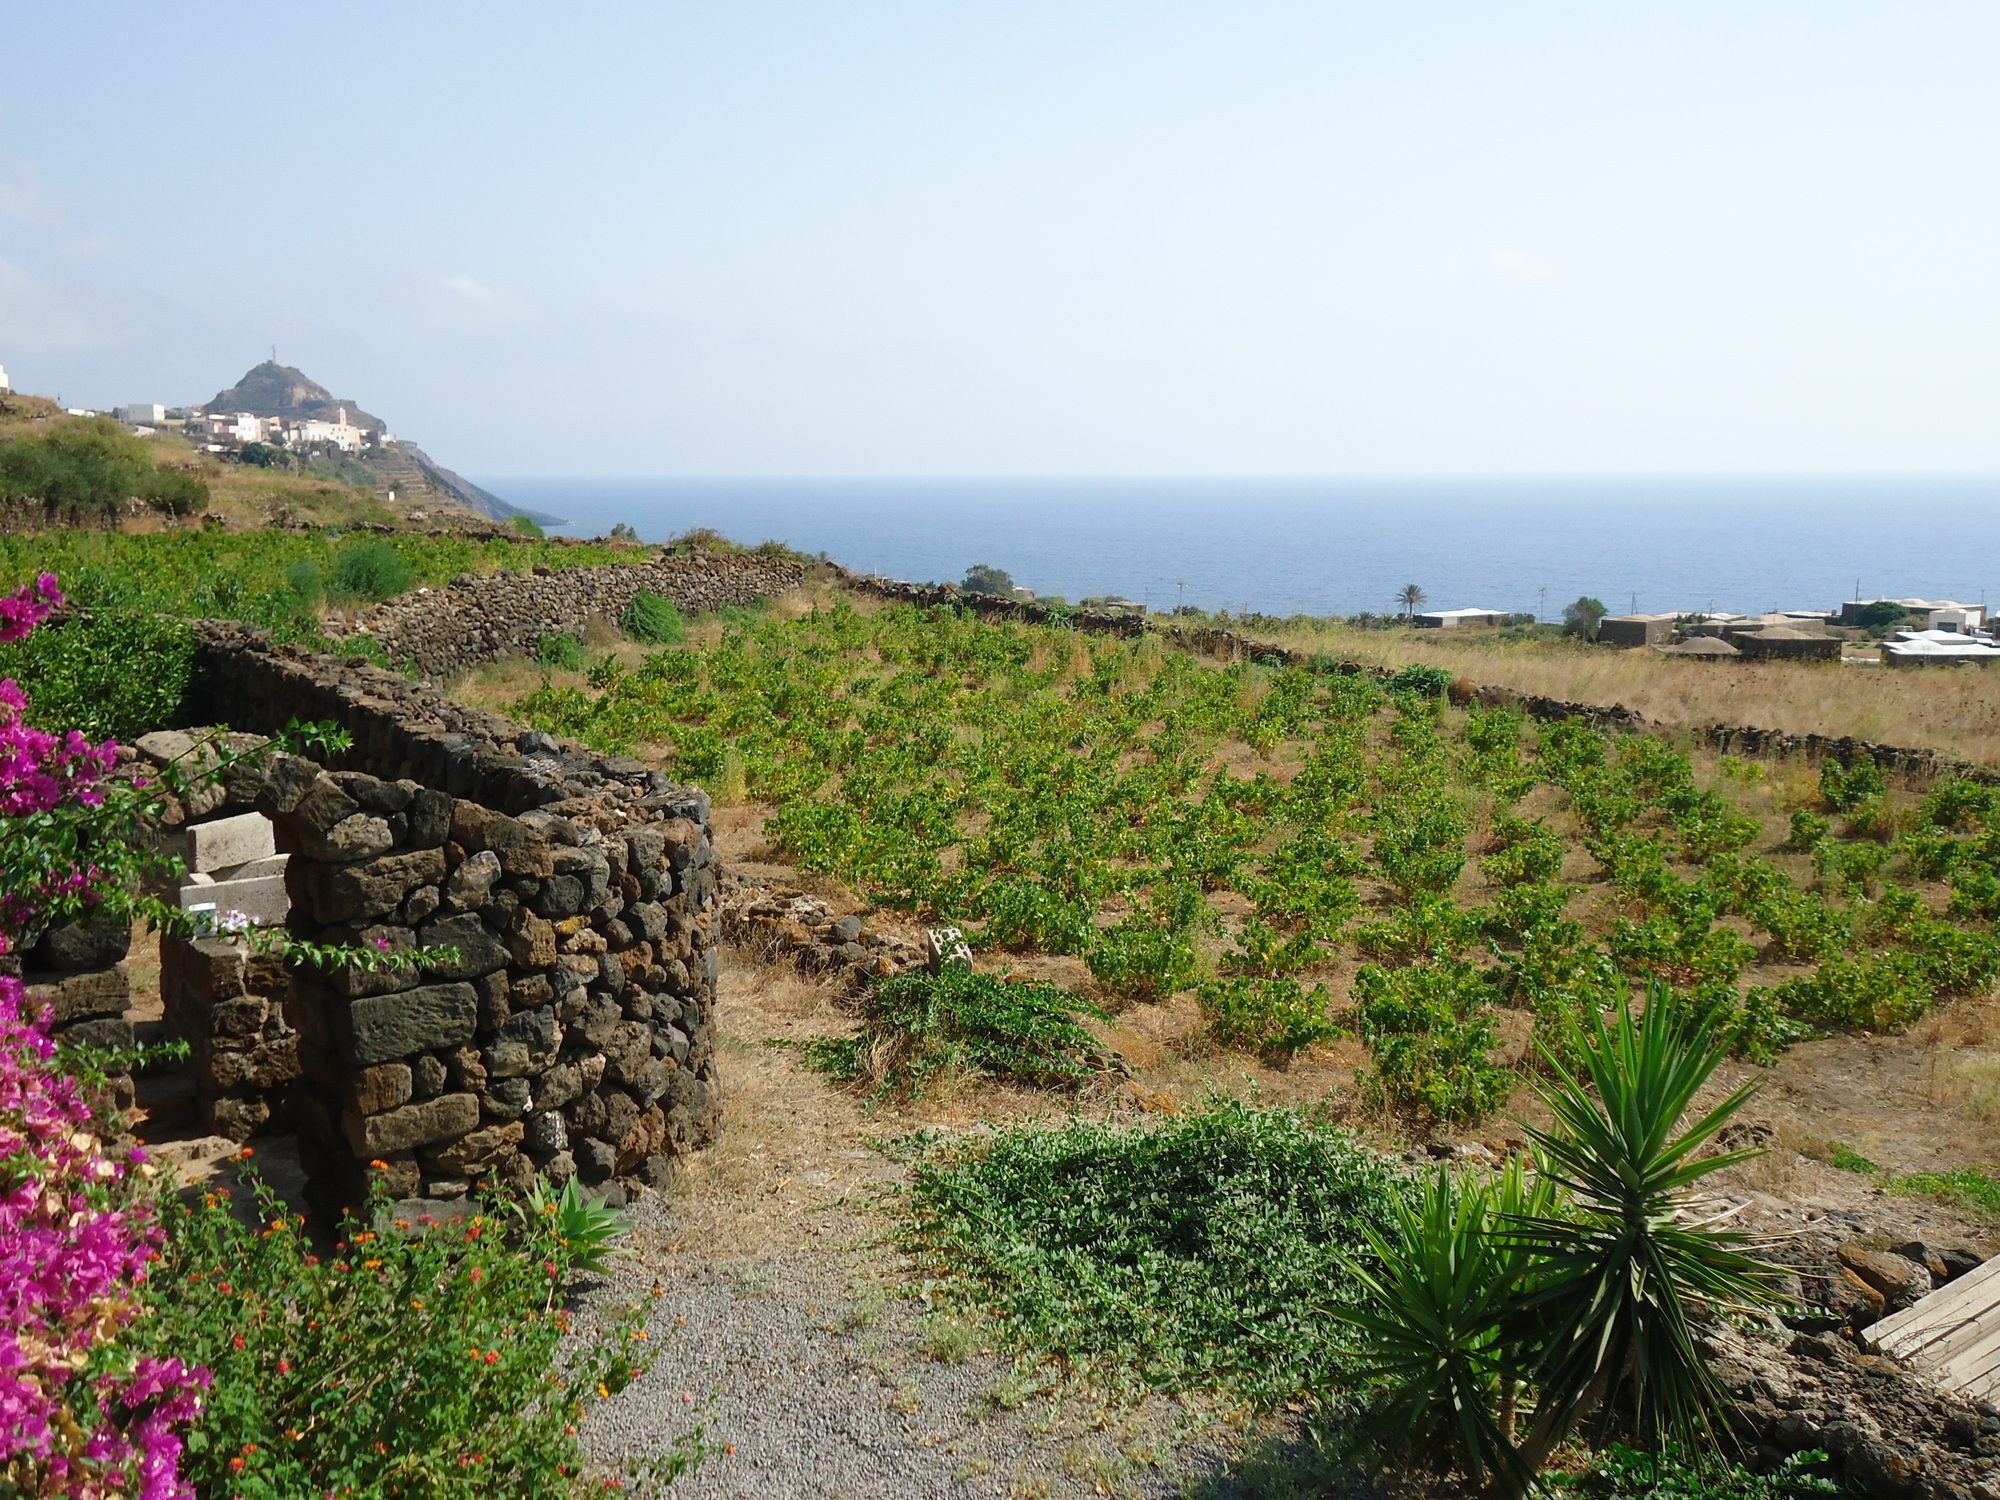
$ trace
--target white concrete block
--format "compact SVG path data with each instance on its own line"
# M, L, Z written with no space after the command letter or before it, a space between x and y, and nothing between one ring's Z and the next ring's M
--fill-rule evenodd
M276 852L273 824L260 813L253 812L189 826L187 831L188 845L187 866L193 872L209 872L241 865L267 857Z
M276 853L238 865L220 868L214 871L211 878L218 881L229 881L260 878L275 875L282 875L290 856L284 853Z
M259 926L282 925L290 909L283 875L251 879L183 886L180 895L181 910L193 912L208 909L214 911L217 922L228 912L239 912Z

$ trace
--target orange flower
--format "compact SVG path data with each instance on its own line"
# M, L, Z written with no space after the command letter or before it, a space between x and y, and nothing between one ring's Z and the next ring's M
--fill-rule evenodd
M389 1163L381 1159L372 1159L368 1165L373 1169L379 1171L385 1171L389 1170Z

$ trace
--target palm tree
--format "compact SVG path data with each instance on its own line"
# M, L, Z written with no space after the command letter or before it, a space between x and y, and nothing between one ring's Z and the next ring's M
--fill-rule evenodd
M1427 602L1427 597L1421 586L1415 583L1408 583L1402 587L1396 596L1406 620L1413 620L1415 612Z
M1440 1177L1374 1246L1377 1266L1354 1268L1369 1297L1367 1310L1341 1315L1362 1335L1358 1362L1380 1393L1357 1435L1383 1453L1443 1456L1503 1500L1525 1495L1552 1451L1587 1420L1624 1412L1647 1444L1716 1444L1728 1399L1695 1347L1690 1314L1695 1307L1751 1313L1771 1306L1778 1269L1752 1255L1750 1237L1694 1215L1699 1180L1758 1153L1738 1150L1696 1157L1755 1092L1754 1080L1733 1091L1683 1130L1681 1117L1730 1050L1726 1035L1663 987L1655 987L1639 1020L1627 999L1610 1025L1594 1014L1573 1032L1568 1058L1543 1048L1552 1083L1537 1086L1554 1119L1551 1129L1528 1128L1537 1167L1532 1189L1509 1174L1492 1186ZM1521 1394L1533 1395L1528 1430L1516 1440L1513 1412Z

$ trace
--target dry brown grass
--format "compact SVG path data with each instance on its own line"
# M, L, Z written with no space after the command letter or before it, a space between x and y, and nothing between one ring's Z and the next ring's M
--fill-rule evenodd
M1818 733L1935 749L1981 764L2000 765L2000 674L1970 669L1899 670L1818 663L1679 660L1645 649L1628 650L1563 641L1510 639L1407 630L1366 630L1329 624L1269 633L1284 644L1373 665L1392 667L1417 664L1441 667L1471 682L1572 701L1632 708L1658 724L1691 727L1715 723L1750 725L1793 733Z

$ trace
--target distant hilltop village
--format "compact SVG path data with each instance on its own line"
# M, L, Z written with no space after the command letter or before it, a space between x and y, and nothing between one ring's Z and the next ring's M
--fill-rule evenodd
M434 461L414 443L397 439L383 422L351 399L339 398L295 368L272 360L257 364L235 383L199 405L181 406L147 402L120 405L107 412L80 407L63 408L71 415L82 417L110 416L141 438L171 432L205 452L249 462L269 462L283 452L306 464L348 464L341 478L366 484L393 500L429 496L500 521L523 515L544 523L561 524L560 518L518 508ZM9 389L0 370L0 393Z
M118 406L111 414L137 436L150 436L161 430L179 430L199 447L215 453L260 442L303 454L338 452L357 455L369 448L395 446L396 440L386 431L377 433L350 421L347 407L336 406L333 420L314 418L293 419L242 412L211 414L203 408L175 408L143 403Z

